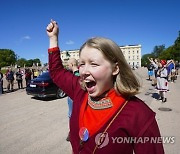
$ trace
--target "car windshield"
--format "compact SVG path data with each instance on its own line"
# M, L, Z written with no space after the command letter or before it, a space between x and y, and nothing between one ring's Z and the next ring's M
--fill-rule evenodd
M39 78L43 78L50 79L50 77L49 72L45 72L43 73L39 76L37 77Z

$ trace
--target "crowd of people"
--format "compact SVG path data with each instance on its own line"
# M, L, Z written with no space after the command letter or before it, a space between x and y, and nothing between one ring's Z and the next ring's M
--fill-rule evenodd
M162 60L150 58L148 58L150 63L149 64L147 67L148 71L148 79L151 81L153 81L152 84L157 89L159 93L159 98L157 99L163 101L161 102L166 102L167 100L166 92L169 91L169 85L168 87L169 82L174 83L175 83L175 80L177 80L177 76L179 75L179 69L180 65L178 61L170 60Z
M42 71L38 69L22 68L18 67L18 68L13 70L12 67L8 67L8 68L5 74L4 75L1 71L1 67L0 70L0 94L2 94L6 91L3 90L6 88L7 89L6 92L12 92L16 89L14 89L14 84L17 83L17 87L18 89L22 89L28 85L31 80L32 79L33 79L39 76L42 72ZM7 82L7 87L4 86L4 80L8 81ZM23 80L25 80L25 85L23 85Z

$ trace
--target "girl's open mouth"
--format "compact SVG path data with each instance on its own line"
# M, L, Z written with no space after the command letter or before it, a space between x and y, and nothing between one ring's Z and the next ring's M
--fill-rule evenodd
M96 82L92 81L88 81L90 80L86 81L85 82L86 88L89 93L92 93L93 92L96 85Z

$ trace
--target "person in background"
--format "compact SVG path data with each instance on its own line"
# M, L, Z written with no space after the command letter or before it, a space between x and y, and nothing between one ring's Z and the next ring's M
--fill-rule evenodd
M34 76L33 77L35 78L39 76L39 70L35 69L33 73L34 73Z
M176 77L176 79L179 74L178 69L179 71L180 64L177 60L175 63L176 73L175 71Z
M72 72L75 76L79 76L78 63L78 61L74 58L70 58L68 61L68 70ZM68 117L70 118L72 113L73 103L72 99L69 97L68 98ZM68 135L66 139L68 141L70 141L70 133L68 133Z
M29 83L30 83L32 74L30 69L28 67L26 70L25 68L25 74L26 86L26 88Z
M158 59L154 59L153 61L153 58L149 58L148 56L148 59L152 65L153 65L155 78L157 77L157 73L159 64Z
M152 81L152 77L154 74L154 67L152 63L150 62L147 67L148 71L148 76L150 81ZM152 60L153 60L153 59L152 58Z
M166 62L165 60L161 60L160 63L160 67L157 73L157 89L159 92L159 93L160 98L158 99L163 101L161 102L165 102L167 101L166 94L167 90L168 92L168 80L167 82L168 72L166 66Z
M7 86L8 93L9 92L11 87L11 91L14 91L14 72L13 72L11 67L8 67L8 69L6 73L6 79L8 83Z
M0 68L0 94L3 94L3 73L1 71L1 66Z
M16 73L16 78L18 85L18 89L23 89L23 77L22 79L23 75L23 74L20 68L18 68L18 71Z
M34 75L35 69L32 69L32 77L34 80L35 76Z
M152 60L154 59L152 58L150 58L148 57L149 62L150 60L151 68L153 64L153 68L154 72L149 72L148 71L149 76L149 80L151 80L150 77L151 77L151 73L153 74L154 73L154 77L152 85L155 86L157 85L157 72L159 68L159 60L157 59ZM151 71L150 69L149 71Z
M135 96L139 91L140 85L137 79L126 60L120 48L116 43L109 39L101 37L97 37L89 39L81 46L79 53L80 57L79 64L79 69L80 77L75 76L63 67L58 44L59 28L56 21L51 20L46 29L50 44L48 49L49 57L49 69L50 75L54 83L60 87L73 101L73 111L70 120L70 140L72 147L73 154L88 154L92 153L105 154L115 153L128 154L164 154L162 142L151 143L149 139L142 143L134 141L135 142L113 143L109 138L121 136L123 138L142 138L140 139L149 138L160 138L160 132L155 117L155 113L141 100ZM106 138L109 141L107 146L102 143Z
M174 83L177 78L176 77L176 71L175 66L171 71L170 75L170 79L171 83Z

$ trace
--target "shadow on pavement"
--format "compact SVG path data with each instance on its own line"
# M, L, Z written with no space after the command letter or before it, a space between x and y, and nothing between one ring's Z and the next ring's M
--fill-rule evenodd
M15 89L11 90L7 91L9 90L3 90L3 94L12 93L18 91L20 89Z
M152 97L156 99L159 99L159 94L157 93L152 93Z
M51 101L59 99L63 99L64 97L63 98L49 97L44 98L36 97L35 98L34 96L30 98L33 99L43 101Z

